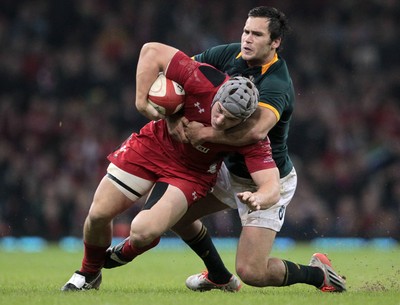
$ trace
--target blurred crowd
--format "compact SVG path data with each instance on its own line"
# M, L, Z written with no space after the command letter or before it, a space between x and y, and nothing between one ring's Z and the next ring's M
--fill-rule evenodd
M199 1L127 0L41 0L21 1L2 0L0 7L0 236L39 235L54 241L63 236L81 236L83 223L97 185L104 174L107 163L106 156L133 131L137 131L148 121L134 109L135 77L136 64L141 46L147 41L160 41L174 46L189 54L196 54L213 45L239 41L248 10L259 5L276 6L288 16L292 29L291 35L286 37L281 54L287 61L296 89L296 106L289 139L289 149L299 176L298 190L288 209L282 235L305 240L320 236L385 237L400 238L400 37L400 2L396 0L276 1L203 0ZM237 236L240 227L235 211L221 212L205 220L215 236ZM116 234L124 234L130 219L141 207L135 207L116 220Z

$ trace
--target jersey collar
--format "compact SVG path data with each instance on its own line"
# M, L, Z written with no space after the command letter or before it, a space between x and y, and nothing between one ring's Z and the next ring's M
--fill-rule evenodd
M269 68L276 62L278 61L278 55L279 54L275 53L273 59L269 62L264 65L261 66L261 74L262 74L266 73ZM239 53L236 58L237 59L241 58L242 56L242 52L239 52Z

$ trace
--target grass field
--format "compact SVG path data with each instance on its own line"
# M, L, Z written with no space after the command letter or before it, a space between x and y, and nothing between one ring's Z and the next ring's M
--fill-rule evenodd
M195 305L199 304L206 305L220 304L225 305L248 304L279 304L308 305L319 304L369 305L371 304L400 305L400 248L395 248L383 251L368 247L357 250L337 251L329 250L328 254L338 272L346 276L348 291L342 294L327 294L306 285L297 285L281 288L256 288L244 285L239 293L226 293L215 291L201 293L188 290L184 285L184 281L188 275L201 271L204 266L190 250L153 250L137 258L132 264L116 269L104 270L102 287L97 291L62 293L60 288L80 265L82 257L81 252L68 253L54 246L39 253L13 252L0 252L0 304L65 305L79 304L86 305L121 305L186 304ZM274 255L301 263L307 264L311 255L316 249L308 245L301 245L284 252L274 252ZM223 250L221 253L228 267L234 271L234 250Z

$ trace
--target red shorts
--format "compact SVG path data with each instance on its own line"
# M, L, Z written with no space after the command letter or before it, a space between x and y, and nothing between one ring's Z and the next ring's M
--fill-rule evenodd
M198 200L204 197L208 194L215 183L217 174L202 174L197 171L193 171L169 158L159 149L151 149L144 145L139 141L135 141L135 135L131 135L133 136L123 143L119 149L108 155L108 160L122 170L138 177L155 182L164 182L179 188L184 194L187 199L189 205Z

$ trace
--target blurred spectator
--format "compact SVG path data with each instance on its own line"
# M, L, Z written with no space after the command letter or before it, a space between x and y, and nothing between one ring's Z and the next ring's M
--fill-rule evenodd
M135 72L138 53L143 43L150 41L166 42L189 53L195 54L213 45L239 40L247 12L254 6L265 5L264 1L195 1L61 0L15 1L5 0L0 3L0 190L0 236L41 235L53 241L67 235L79 236L95 187L105 171L106 155L134 130L138 130L147 120L134 110ZM305 239L321 236L400 237L400 63L399 50L400 2L393 0L368 0L359 5L353 1L328 1L309 0L298 2L269 1L268 5L279 7L288 15L294 34L287 38L283 55L290 64L297 93L297 103L289 140L289 148L299 174L298 191L290 205L282 235ZM238 236L237 216L229 211L207 218L206 223L219 236ZM124 234L131 217L137 212L137 207L116 221L116 234Z

